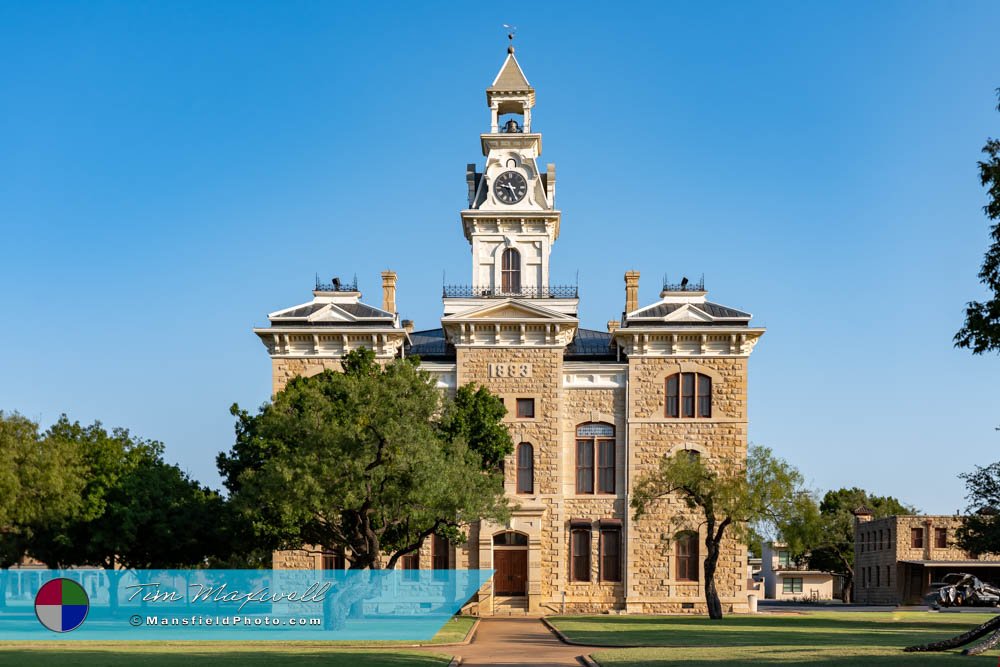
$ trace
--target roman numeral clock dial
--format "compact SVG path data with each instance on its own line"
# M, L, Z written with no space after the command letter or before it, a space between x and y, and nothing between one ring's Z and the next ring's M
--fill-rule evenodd
M494 192L497 199L503 203L508 204L514 204L519 202L526 196L527 188L527 184L525 179L520 173L513 171L505 171L496 178L494 185Z

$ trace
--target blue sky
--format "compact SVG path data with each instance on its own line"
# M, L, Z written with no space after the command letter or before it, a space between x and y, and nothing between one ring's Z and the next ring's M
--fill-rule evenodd
M465 205L464 165L482 159L477 135L489 127L484 92L504 59L504 22L518 24L517 55L539 96L532 126L545 134L543 160L557 163L562 232L552 254L553 283L580 279L582 324L598 329L623 310L623 271L641 270L641 302L655 301L662 276L705 276L712 300L751 311L769 329L750 361L751 437L796 464L816 490L851 484L898 496L925 511L950 513L965 505L958 473L1000 458L1000 360L953 349L950 339L962 322L964 302L985 295L976 277L988 237L975 161L987 136L1000 134L993 89L1000 85L995 46L1000 5L988 2L539 4L487 7L485 3L36 3L0 4L0 305L0 405L49 424L61 411L83 421L99 419L166 442L168 457L205 482L218 485L213 456L233 442L229 405L259 406L270 395L270 361L250 327L265 323L265 313L309 299L314 276L357 276L369 302L379 303L379 271L398 270L400 311L423 329L439 325L441 281L468 283L470 263L457 212Z

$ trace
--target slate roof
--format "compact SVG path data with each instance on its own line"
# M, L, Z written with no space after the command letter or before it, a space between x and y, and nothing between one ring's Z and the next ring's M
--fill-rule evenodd
M715 318L740 319L750 320L751 315L742 311L711 302L685 304L681 303L660 303L634 313L628 319L647 318L661 318L686 305L696 308Z
M330 303L319 301L310 303L288 310L282 311L272 314L271 320L275 325L316 326L381 326L392 325L394 318L393 314L375 307L360 302L354 303ZM355 322L339 321L311 321L307 318L328 307L335 310L339 309L360 320Z
M407 356L419 355L422 360L433 361L455 361L455 351L453 346L449 345L446 341L443 328L414 332L409 335L410 342L406 347L405 352Z
M579 328L573 341L565 348L564 359L571 360L597 360L615 358L616 352L611 345L611 334L604 331Z

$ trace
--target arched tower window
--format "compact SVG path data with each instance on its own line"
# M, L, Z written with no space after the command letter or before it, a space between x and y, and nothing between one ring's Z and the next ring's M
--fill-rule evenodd
M501 290L505 293L519 293L521 290L521 260L519 251L514 248L506 248L502 254L501 269Z
M533 446L529 443L521 443L517 449L517 493L522 494L532 494L534 491L533 468Z

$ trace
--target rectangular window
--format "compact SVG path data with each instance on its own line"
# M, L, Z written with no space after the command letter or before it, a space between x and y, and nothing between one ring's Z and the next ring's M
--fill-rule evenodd
M403 580L419 581L419 552L415 551L405 555L400 558L400 569L404 570Z
M342 550L331 553L325 553L322 558L324 570L342 570L346 569L346 559Z
M880 550L884 548L883 546L883 542L884 538L882 529L881 528L878 532L878 542L877 549Z
M675 374L668 377L666 387L666 417L679 417L679 375Z
M533 398L516 398L516 413L517 417L522 419L535 417L535 402Z
M449 543L445 538L436 534L432 538L432 566L434 570L445 570L450 569L449 564Z
M778 555L778 562L779 566L784 567L788 567L791 563L790 552L787 550L779 550Z
M935 548L947 548L947 528L935 528Z
M682 416L686 418L691 418L695 417L695 373L682 373Z
M911 548L923 548L924 544L924 533L923 528L915 527L911 529Z
M803 579L800 577L783 577L782 581L783 593L801 593L803 589Z
M601 581L615 582L621 581L620 552L621 531L617 529L602 529L600 533L600 550L601 554L600 569L600 577Z
M590 582L590 551L591 533L589 529L581 528L574 528L571 532L571 577L572 581L577 581Z
M876 565L875 572L875 586L878 587L881 585L880 580L881 579L880 574L880 568Z
M577 440L576 465L576 491L578 494L587 493L594 493L594 440Z
M615 441L611 440L600 440L598 443L598 493L615 493Z
M692 533L688 533L678 538L675 544L676 554L676 566L677 573L676 577L678 581L698 581L698 539L696 534Z
M712 389L711 380L708 376L699 374L698 377L698 416L704 418L711 418L711 395Z
M886 585L887 587L891 587L891 566L887 564L886 569Z

